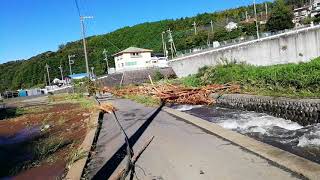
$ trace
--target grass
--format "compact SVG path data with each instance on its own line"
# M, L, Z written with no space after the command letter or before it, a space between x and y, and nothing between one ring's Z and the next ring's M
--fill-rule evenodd
M70 168L72 164L79 160L84 158L88 156L89 152L88 154L88 151L84 151L84 150L80 148L81 149L75 149L69 154L68 161L68 168Z
M78 103L80 104L82 108L89 109L93 109L95 105L95 102L91 99L86 97L81 93L76 93L72 94L62 94L49 96L49 101L52 102L63 102Z
M34 144L33 148L33 152L34 156L37 160L42 160L48 157L52 154L54 153L61 148L62 148L70 144L72 142L61 137L54 137L52 136L44 140L41 140Z
M197 87L202 85L215 84L221 84L232 83L242 85L243 91L254 94L274 96L297 97L320 97L320 58L316 58L310 62L306 63L265 66L257 66L242 64L228 63L224 65L220 65L213 67L205 67L199 70L198 74L180 79L181 83L187 86Z
M10 175L15 175L24 170L31 169L31 168L40 166L44 159L46 163L55 163L58 158L53 154L55 153L61 149L71 144L72 144L72 142L61 137L56 137L50 136L50 137L43 139L42 138L27 145L30 150L32 154L32 160L29 160L17 165L12 169L10 171Z
M129 99L141 104L148 106L157 106L161 104L159 103L161 103L159 99L149 96L141 95L127 95L123 98Z

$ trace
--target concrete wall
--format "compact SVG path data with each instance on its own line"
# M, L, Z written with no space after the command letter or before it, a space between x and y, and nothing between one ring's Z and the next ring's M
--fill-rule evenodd
M227 60L229 61L234 60L237 62L245 62L249 64L262 66L280 64L306 62L320 56L320 25L293 31L260 39L225 47L211 50L181 57L172 60L168 63L174 70L178 77L182 77L197 73L198 69L206 65L213 66L222 63L222 60Z
M216 100L217 105L225 107L266 113L274 116L294 121L304 126L312 124L320 123L320 99L296 99L280 98L264 96L260 96L239 94L229 94L221 95L217 94L213 94L210 96Z

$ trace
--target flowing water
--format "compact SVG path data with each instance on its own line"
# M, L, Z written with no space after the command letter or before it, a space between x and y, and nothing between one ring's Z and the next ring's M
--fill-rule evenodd
M218 107L216 106L211 107L203 106L179 105L172 106L172 108L185 112L209 121L217 124L227 129L233 130L261 141L272 145L315 162L320 163L320 124L315 124L304 127L292 121L271 116L264 113L259 113Z

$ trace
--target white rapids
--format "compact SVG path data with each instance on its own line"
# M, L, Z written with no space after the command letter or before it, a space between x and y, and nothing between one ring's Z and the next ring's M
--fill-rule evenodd
M244 134L262 141L279 147L294 153L314 159L316 162L320 163L320 124L315 124L304 127L295 122L281 118L279 118L262 113L243 111L217 107L198 106L188 105L177 105L172 108L197 116L201 118L217 124L224 128L236 131L242 134Z

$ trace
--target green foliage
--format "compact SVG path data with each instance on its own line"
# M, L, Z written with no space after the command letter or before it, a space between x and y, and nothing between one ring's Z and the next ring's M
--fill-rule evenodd
M234 83L242 85L247 91L261 92L264 94L294 96L320 96L320 58L319 58L307 63L266 66L255 66L243 64L236 64L220 65L208 68L197 75L198 80L200 80L201 84L217 84Z
M267 22L266 26L269 31L276 31L293 28L294 27L294 23L292 21L294 15L291 9L285 4L284 0L276 0L275 3L274 7L273 7L271 15L268 21Z
M156 71L153 77L154 81L159 81L165 78L165 77L160 71Z
M143 105L150 106L155 106L160 105L160 100L155 98L151 96L137 95L126 95L124 98L133 100L134 101L138 103L145 104Z
M95 102L94 100L84 96L83 93L74 93L72 94L61 94L53 95L49 96L49 101L53 103L62 102L68 102L73 103L80 104L82 108L89 109L90 109L94 108L95 104Z
M195 75L190 75L192 76L188 76L180 79L181 83L185 86L190 87L198 87L202 85L200 84L202 84L200 79Z

